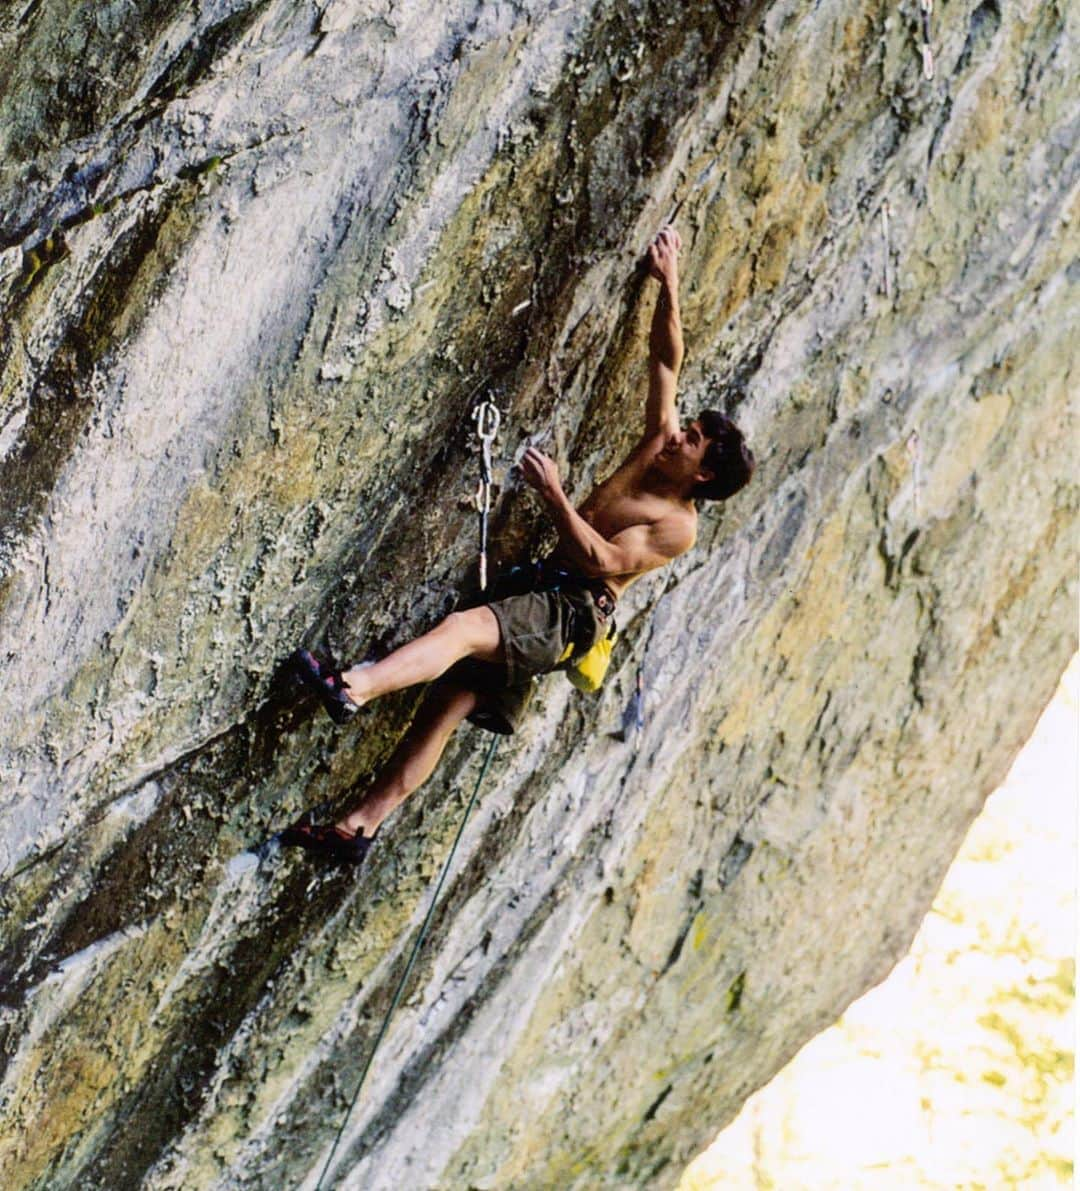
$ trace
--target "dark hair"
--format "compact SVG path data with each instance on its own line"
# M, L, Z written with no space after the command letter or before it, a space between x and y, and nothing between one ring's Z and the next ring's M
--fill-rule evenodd
M714 473L713 478L698 484L690 494L695 499L720 500L729 498L748 483L755 469L755 459L741 432L730 418L714 410L704 410L697 416L703 433L710 441L702 460L702 467Z

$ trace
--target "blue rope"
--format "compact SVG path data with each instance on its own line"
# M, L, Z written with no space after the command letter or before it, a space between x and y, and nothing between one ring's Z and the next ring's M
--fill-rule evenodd
M449 871L468 818L474 806L498 744L498 736L494 734L479 775L438 880L426 915L404 971L398 984L391 1003L362 1070L355 1090L325 1163L316 1186L316 1191L321 1191L328 1171L374 1059L375 1054L387 1031L391 1018L399 1003L431 922L441 889Z

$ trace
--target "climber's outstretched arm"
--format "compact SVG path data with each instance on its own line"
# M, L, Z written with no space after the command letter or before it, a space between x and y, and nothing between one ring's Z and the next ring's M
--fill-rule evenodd
M650 276L660 282L660 290L653 316L649 340L649 389L647 401L645 437L650 438L661 433L668 435L679 432L679 421L676 406L676 387L684 352L679 308L677 255L681 245L681 238L673 227L666 225L648 248L648 268Z

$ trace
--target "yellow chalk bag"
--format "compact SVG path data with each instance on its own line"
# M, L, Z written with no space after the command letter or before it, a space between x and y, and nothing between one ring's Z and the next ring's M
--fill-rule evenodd
M613 648L619 636L613 622L607 632L584 654L564 670L567 678L576 688L587 693L594 693L600 690L609 667ZM572 643L566 649L558 661L560 665L571 657L574 648Z

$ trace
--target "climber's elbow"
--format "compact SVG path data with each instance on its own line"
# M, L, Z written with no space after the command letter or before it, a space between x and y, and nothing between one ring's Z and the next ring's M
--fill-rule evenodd
M605 542L589 551L589 555L584 571L586 577L592 579L604 579L618 576L626 573L627 561L623 551L609 542Z

